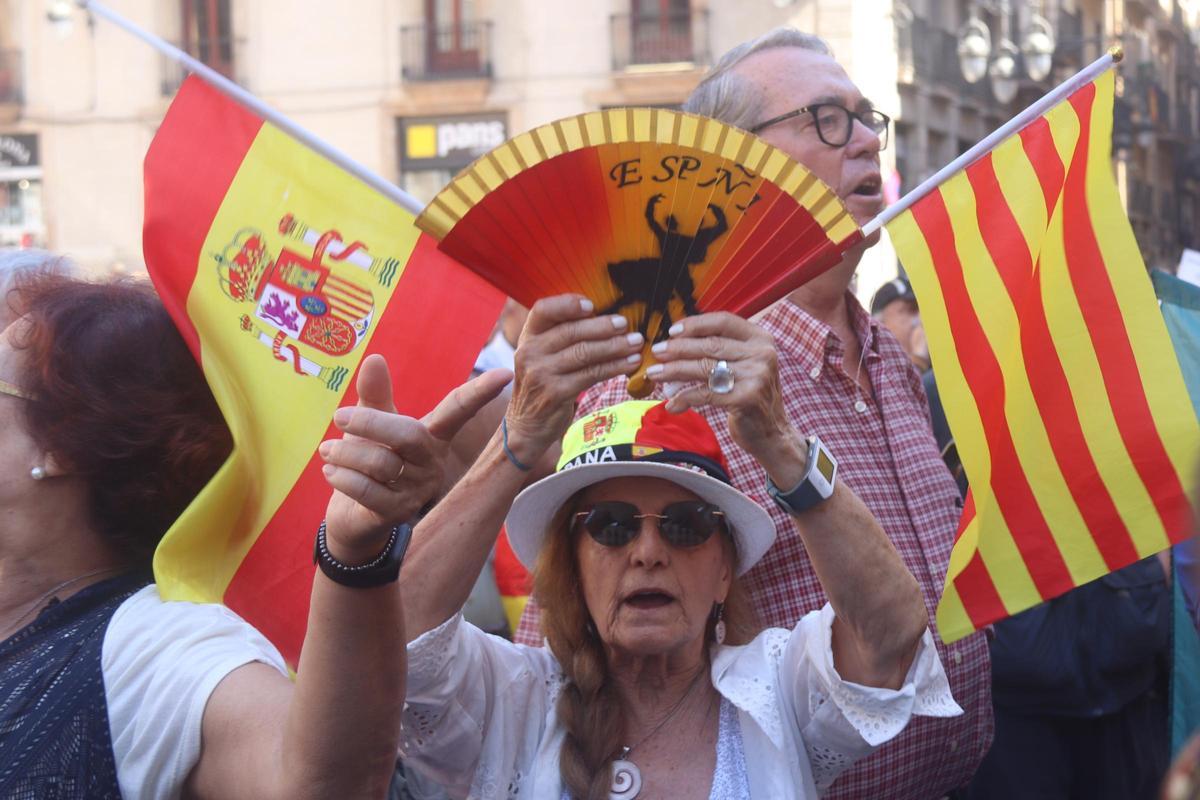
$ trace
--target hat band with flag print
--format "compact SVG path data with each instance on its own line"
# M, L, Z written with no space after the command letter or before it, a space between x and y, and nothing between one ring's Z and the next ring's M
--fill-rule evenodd
M556 473L527 487L516 499L505 523L513 550L527 568L533 569L549 528L563 505L583 489L610 479L625 477L650 477L670 481L721 509L737 550L736 574L741 575L754 565L774 543L776 532L772 518L761 506L731 485L727 464L715 434L704 417L692 410L673 415L658 401L629 401L594 412L575 421L565 435Z

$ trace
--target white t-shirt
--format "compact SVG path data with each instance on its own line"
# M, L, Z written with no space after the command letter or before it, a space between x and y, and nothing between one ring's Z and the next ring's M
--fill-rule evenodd
M209 697L219 682L237 667L256 661L271 665L287 676L286 665L276 648L238 615L221 605L163 601L152 584L127 599L114 613L103 641L101 662L118 782L125 800L177 798L200 753L202 716Z

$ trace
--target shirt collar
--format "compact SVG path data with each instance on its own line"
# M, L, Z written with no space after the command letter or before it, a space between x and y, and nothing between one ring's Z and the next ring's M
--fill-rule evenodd
M782 345L793 352L811 378L817 381L826 367L840 368L845 348L844 343L829 325L817 319L786 297L774 305L763 320L774 334L783 333ZM854 294L847 290L844 296L856 336L863 346L864 363L878 358L879 324L865 309Z

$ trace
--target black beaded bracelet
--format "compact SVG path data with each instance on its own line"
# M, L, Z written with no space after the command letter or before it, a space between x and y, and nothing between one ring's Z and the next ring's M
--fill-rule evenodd
M337 560L329 551L326 536L326 523L323 519L318 529L314 549L314 562L328 578L341 585L353 588L372 588L396 581L398 577L403 558L411 538L412 525L404 524L394 527L387 543L380 554L370 561L361 565L347 565Z

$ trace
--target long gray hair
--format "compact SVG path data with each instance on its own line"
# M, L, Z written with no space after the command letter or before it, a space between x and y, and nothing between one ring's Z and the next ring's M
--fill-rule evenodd
M833 55L830 46L820 37L788 27L778 27L754 39L741 43L725 53L695 89L683 105L684 111L710 117L746 130L761 121L764 100L760 87L732 71L740 62L758 52L775 48L794 47L827 55Z

